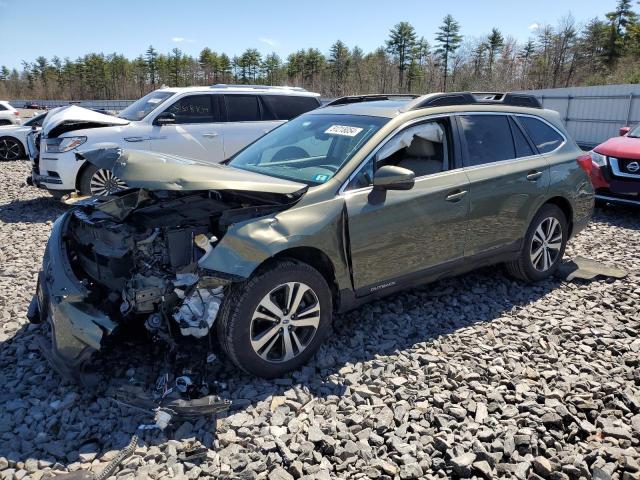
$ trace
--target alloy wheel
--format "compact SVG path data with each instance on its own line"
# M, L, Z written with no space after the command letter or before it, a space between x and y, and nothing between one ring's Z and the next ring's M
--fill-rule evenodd
M103 196L110 195L126 188L126 183L117 177L110 170L100 169L92 175L90 182L90 190L92 195Z
M5 160L16 160L20 159L21 155L21 147L18 141L8 138L0 140L0 159Z
M253 351L264 360L276 363L286 362L298 356L309 346L316 334L321 318L320 305L317 295L308 285L298 282L290 282L277 286L264 296L253 313L250 329L250 339Z
M533 235L530 248L530 257L533 267L540 272L544 272L550 269L555 263L559 257L562 246L563 235L561 223L554 217L547 217L541 221Z

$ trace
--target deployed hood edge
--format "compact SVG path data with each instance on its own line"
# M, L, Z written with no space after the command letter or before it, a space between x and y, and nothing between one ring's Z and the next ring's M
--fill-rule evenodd
M298 197L306 192L309 187L306 184L218 164L209 164L177 156L153 152L123 149L112 143L95 144L92 150L75 153L78 159L87 161L100 168L110 170L130 187L148 190L189 191L220 190L229 190L262 193L282 194L292 198Z
M125 119L100 113L81 107L74 105L53 109L47 116L43 124L42 129L43 134L47 137L52 138L67 132L87 128L94 128L112 126L125 125L131 122Z

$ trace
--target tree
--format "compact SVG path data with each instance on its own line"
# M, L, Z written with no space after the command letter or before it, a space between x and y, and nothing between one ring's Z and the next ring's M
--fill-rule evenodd
M436 52L440 57L443 63L443 90L447 92L447 83L450 58L455 54L461 43L463 37L459 34L460 28L459 23L449 14L444 17L442 25L440 26L435 38L437 43Z
M282 63L278 55L274 53L271 53L266 56L262 64L262 70L264 74L267 85L276 85L281 82L279 81Z
M402 90L404 85L404 73L411 61L412 56L412 52L416 42L416 35L414 27L407 22L400 22L393 27L389 33L389 38L386 42L386 50L396 59L399 76L399 89Z
M148 69L150 81L152 88L155 88L156 84L157 66L157 62L158 54L154 47L150 45L147 50L145 55L146 63Z
M492 74L492 68L496 57L499 51L504 45L504 38L501 33L498 29L494 27L489 35L487 39L488 63L489 78Z
M609 39L607 49L607 62L611 65L614 60L618 59L621 55L622 49L624 45L624 38L626 33L626 29L637 22L637 15L632 9L631 4L631 0L618 0L617 6L615 10L606 14L606 17L609 21Z
M337 40L331 47L328 61L331 75L331 91L337 95L345 95L345 85L351 58L349 50L341 40Z

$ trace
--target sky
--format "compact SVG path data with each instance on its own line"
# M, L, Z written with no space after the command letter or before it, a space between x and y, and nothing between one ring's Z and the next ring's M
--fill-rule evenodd
M195 56L205 47L234 56L249 48L256 48L263 53L276 52L283 60L291 52L304 48L315 47L327 54L332 43L341 38L350 48L357 45L368 53L385 43L390 27L401 21L410 21L419 36L424 36L432 45L434 35L444 16L450 13L461 25L461 33L467 37L480 37L487 34L494 25L504 34L525 42L534 32L537 25L554 24L562 17L572 13L577 22L584 23L614 9L616 0L436 0L365 1L353 0L293 1L289 0L182 1L150 0L0 0L0 64L10 68L19 67L23 60L31 62L39 55L74 59L89 52L117 53L133 58L143 53L150 44L165 54L175 47Z

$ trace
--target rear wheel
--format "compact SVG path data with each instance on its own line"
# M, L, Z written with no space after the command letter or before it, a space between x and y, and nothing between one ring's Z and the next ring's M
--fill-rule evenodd
M0 137L0 160L9 161L18 160L25 157L25 152L23 147L20 141L12 137Z
M553 275L559 266L563 256L568 238L568 231L567 220L562 210L554 204L546 204L538 212L532 221L525 237L522 250L518 259L507 264L507 271L516 278L530 282L540 281Z
M323 276L307 264L290 261L283 261L253 276L246 282L234 285L228 289L217 324L217 335L222 348L229 358L244 371L265 378L275 378L298 368L308 361L318 349L329 332L332 314L332 302L330 290Z
M126 183L114 175L112 171L99 168L94 165L90 165L81 173L80 186L80 193L84 196L92 195L101 196L110 195L127 188Z

